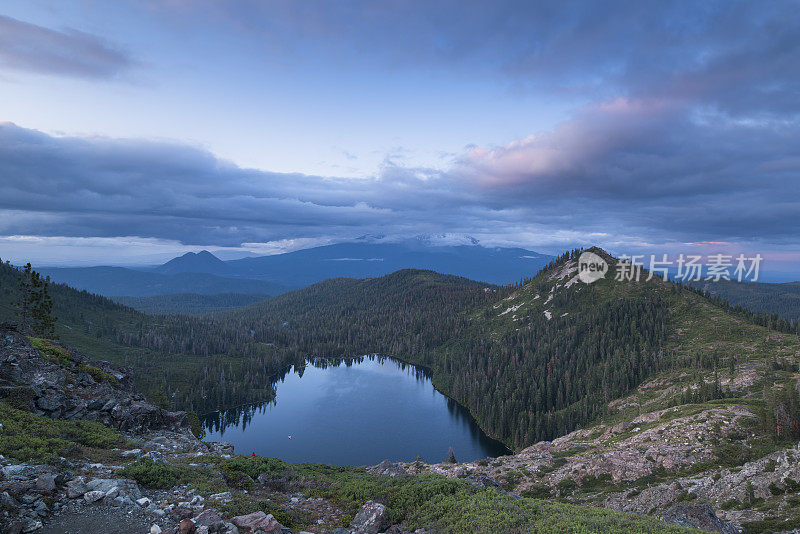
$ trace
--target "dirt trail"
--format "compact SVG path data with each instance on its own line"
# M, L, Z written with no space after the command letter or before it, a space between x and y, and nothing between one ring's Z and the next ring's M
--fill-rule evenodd
M138 513L129 513L125 509L113 507L99 506L88 510L66 512L60 515L52 517L36 534L104 534L108 533L121 534L149 534L153 520Z

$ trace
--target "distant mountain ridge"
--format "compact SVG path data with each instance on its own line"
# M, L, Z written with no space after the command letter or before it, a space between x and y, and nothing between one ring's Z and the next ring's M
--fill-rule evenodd
M343 277L361 278L382 276L403 269L422 269L460 276L488 283L503 285L519 281L522 277L531 276L552 260L552 256L521 248L485 247L473 239L452 244L437 244L437 240L425 235L417 238L396 242L351 242L317 247L276 255L247 258L225 262L230 268L231 276L267 280L289 286L302 287L330 278Z
M403 269L421 269L459 276L492 284L505 285L532 275L552 260L552 256L521 248L483 247L475 237L441 234L390 242L381 237L368 237L352 242L321 246L281 254L222 261L209 251L189 252L154 268L141 269L106 267L44 268L39 270L56 281L106 296L146 297L182 293L210 294L239 293L274 295L332 278L344 277L357 278L379 277Z

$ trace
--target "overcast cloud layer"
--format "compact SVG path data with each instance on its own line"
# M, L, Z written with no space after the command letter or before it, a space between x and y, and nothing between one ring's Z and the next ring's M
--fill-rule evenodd
M368 61L429 69L470 69L504 79L516 90L572 96L581 103L551 130L537 132L505 145L467 147L442 168L412 168L387 161L369 179L277 173L241 168L193 145L132 139L56 137L7 122L0 126L0 235L91 237L137 236L211 247L296 239L335 241L370 233L405 235L434 232L462 232L481 236L488 242L550 247L598 243L611 246L696 242L744 243L770 250L797 249L800 226L800 18L796 1L761 4L749 2L657 3L558 3L558 7L511 3L491 4L438 3L434 8L406 2L327 4L310 11L297 2L239 2L234 9L212 1L206 6L225 23L263 37L266 46L290 58L317 52L332 61ZM87 34L32 28L2 16L0 23L24 36L24 47L0 37L0 62L59 75L108 77L130 66L130 59ZM174 17L197 15L196 2L157 7ZM58 61L57 50L66 50L70 60Z

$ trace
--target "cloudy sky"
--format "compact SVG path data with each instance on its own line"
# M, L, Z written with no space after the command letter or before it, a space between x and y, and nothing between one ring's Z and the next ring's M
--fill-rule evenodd
M614 2L354 1L339 2L174 0L129 2L12 0L0 4L0 155L0 258L40 263L140 263L188 250L271 253L377 234L400 237L443 232L473 235L486 245L515 245L550 253L576 246L599 244L614 252L761 252L776 270L800 272L800 6L797 1Z

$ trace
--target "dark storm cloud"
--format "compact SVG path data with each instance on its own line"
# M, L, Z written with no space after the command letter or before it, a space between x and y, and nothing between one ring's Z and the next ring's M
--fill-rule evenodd
M745 240L782 241L800 232L800 157L786 157L796 151L797 125L761 127L753 125L718 128L691 121L680 110L618 100L586 111L554 131L494 149L473 148L446 172L388 166L372 179L333 178L273 173L239 168L191 146L130 140L59 138L5 123L0 128L0 234L109 237L130 235L177 240L187 244L226 245L313 236L347 238L369 231L400 234L447 230L511 236L531 228L546 234L567 230L580 233L603 232L612 235L646 235L650 241Z
M128 55L116 49L96 36L72 29L54 30L0 15L0 69L9 69L29 71L64 76L91 78L111 78L130 68L135 63Z

